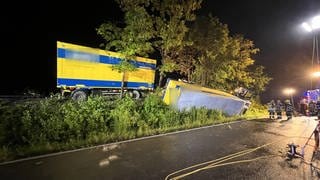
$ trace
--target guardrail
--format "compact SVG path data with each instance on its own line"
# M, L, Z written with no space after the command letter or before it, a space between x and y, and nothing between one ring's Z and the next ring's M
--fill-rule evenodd
M43 98L42 96L38 95L0 95L0 100L8 100L12 101L15 100L19 100L34 99L38 99Z
M42 96L39 95L0 95L0 98L38 98Z

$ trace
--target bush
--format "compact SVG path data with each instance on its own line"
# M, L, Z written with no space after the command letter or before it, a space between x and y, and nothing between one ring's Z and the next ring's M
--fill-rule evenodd
M78 102L70 101L63 104L59 109L62 116L61 120L64 127L64 131L69 133L63 135L65 141L69 139L75 139L79 140L81 139L85 139L89 136L93 136L101 133L102 132L107 132L110 126L111 120L111 116L110 112L114 105L111 101L106 101L103 97L89 97L87 101Z
M116 105L114 109L111 110L110 115L113 121L112 121L111 125L112 131L118 135L121 135L126 137L131 136L132 136L133 131L134 133L138 128L138 122L140 119L140 114L138 111L138 104L131 98L127 96L125 96L125 97L116 101Z
M219 123L228 120L232 120L219 111L202 108L191 108L190 110L179 111L165 104L159 95L160 91L158 93L150 94L143 100L138 101L128 97L115 100L108 100L103 97L98 97L90 96L87 101L78 102L66 99L62 99L58 96L52 96L48 98L40 100L27 101L18 103L8 103L0 101L0 149L0 159L7 157L11 154L21 155L21 156L68 149L101 143L133 138L138 136L142 136L207 125ZM249 110L248 115L252 112L264 108L254 103Z
M250 118L254 118L263 117L267 114L268 114L267 110L267 106L263 105L257 101L256 100L252 100L251 103L251 105L247 111L245 115L245 117Z
M23 115L24 105L16 104L1 104L0 109L0 143L1 145L12 146L18 144L23 144L23 128L21 118Z
M115 107L112 102L105 101L102 97L90 97L86 102L76 102L69 100L63 100L56 98L50 98L38 101L26 102L22 104L15 104L1 107L0 137L0 142L9 146L31 145L50 143L55 142L64 143L76 140L83 140L90 136L94 136L101 133L106 133L110 125L111 120L110 117L110 110Z
M154 94L150 94L150 95L146 97L143 103L141 111L142 116L146 123L149 128L155 129L161 127L166 127L168 124L168 119L171 119L165 114L169 113L171 116L170 107L165 104L160 97Z

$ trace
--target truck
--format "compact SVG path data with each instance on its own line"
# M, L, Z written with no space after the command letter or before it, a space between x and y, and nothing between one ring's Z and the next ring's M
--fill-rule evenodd
M304 115L309 115L313 116L318 114L318 111L317 104L319 104L320 96L320 89L310 89L305 91L304 91L299 103L298 102L299 108L299 112Z
M320 100L320 89L315 89L311 90L307 90L303 92L303 97L301 98L304 98L308 104L311 102L318 102L316 101Z
M77 100L86 99L90 94L107 95L120 94L123 74L113 69L113 67L121 62L122 54L97 48L93 48L69 43L57 41L57 86L63 95L71 95L72 99ZM133 57L133 59L128 60L138 69L133 72L126 72L124 75L124 91L133 97L137 99L141 97L143 93L154 90L154 84L156 65L156 60L142 57Z
M113 69L113 67L121 62L122 54L114 52L58 41L57 44L57 86L63 95L69 94L75 100L84 100L91 94L106 96L120 94L123 74ZM200 86L187 82L168 79L165 87L163 90L163 101L167 104L172 106L180 110L187 109L194 107L205 107L209 109L215 109L220 110L228 115L239 115L244 114L250 105L250 101L242 99L237 96L221 91ZM134 57L130 61L137 69L137 71L124 73L124 91L136 99L141 98L143 94L154 91L155 85L156 60L142 57Z

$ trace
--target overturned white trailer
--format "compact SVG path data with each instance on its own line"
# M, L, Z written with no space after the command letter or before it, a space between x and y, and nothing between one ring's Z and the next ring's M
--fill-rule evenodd
M230 116L235 115L241 115L245 113L251 104L250 101L242 99L238 97L228 93L221 91L213 89L203 87L179 81L171 80L169 79L167 82L165 93L163 97L164 102L177 108L180 110L189 109L193 107L199 108L204 107L208 109L214 109L219 110L226 114Z

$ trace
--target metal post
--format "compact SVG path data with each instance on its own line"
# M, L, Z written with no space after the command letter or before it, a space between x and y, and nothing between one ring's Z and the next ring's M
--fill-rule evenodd
M312 69L311 67L312 71L313 73L315 69L314 66L314 61L315 53L316 41L316 37L315 33L313 33L313 37L312 48ZM309 89L313 89L313 79L311 76L311 88Z
M291 100L293 108L294 110L295 108L293 98L292 93L290 93Z

